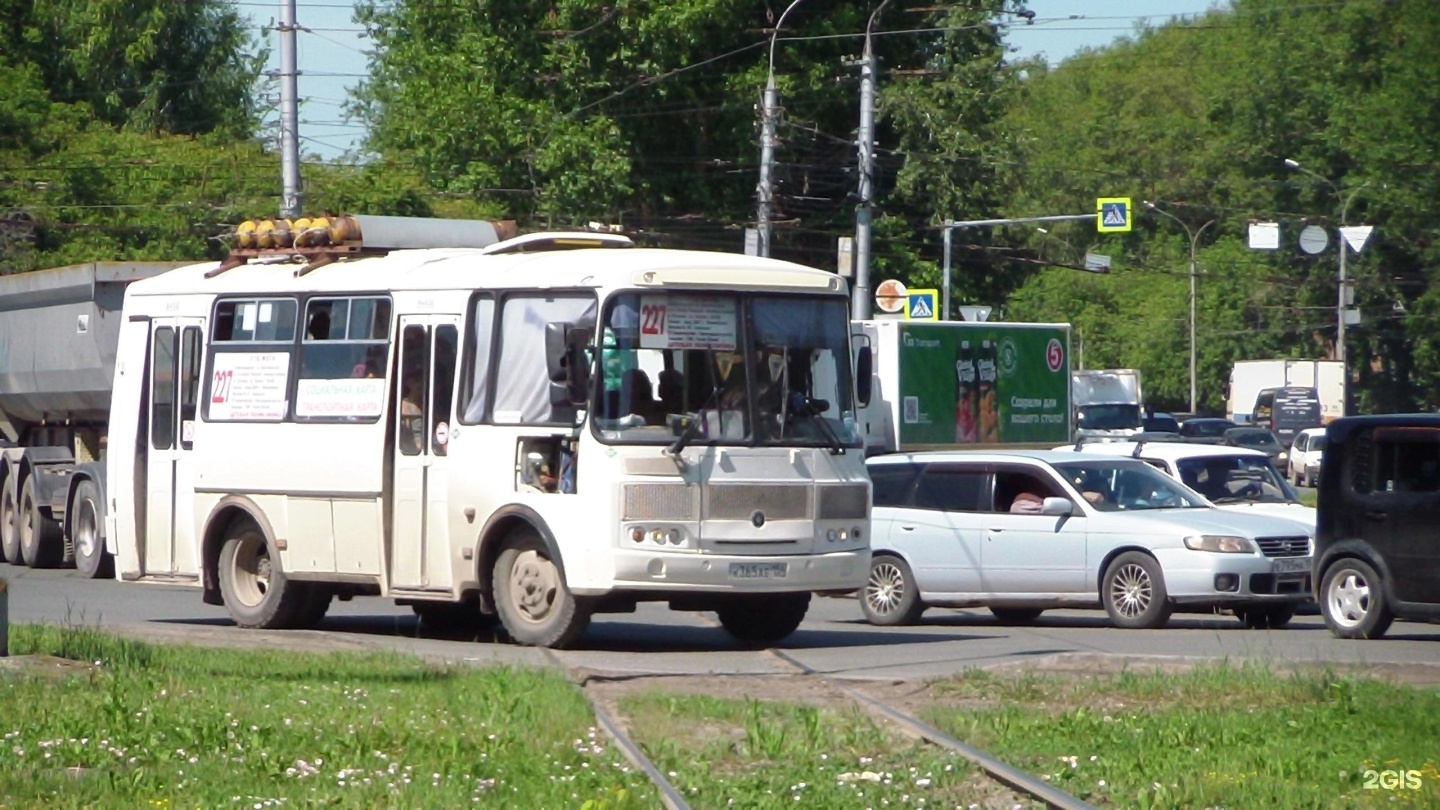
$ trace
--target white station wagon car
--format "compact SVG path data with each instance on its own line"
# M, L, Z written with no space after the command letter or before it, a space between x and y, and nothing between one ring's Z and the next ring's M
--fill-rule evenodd
M927 607L988 607L1002 622L1031 622L1047 608L1103 606L1116 627L1162 628L1176 607L1229 607L1251 627L1280 627L1289 622L1299 604L1308 598L1312 539L1297 523L1286 519L1224 511L1208 504L1199 494L1140 460L1064 451L953 451L880 456L867 461L873 485L871 574L859 597L867 621L881 625L913 624Z
M1326 429L1322 427L1305 429L1297 433L1289 453L1286 468L1286 475L1298 485L1317 486L1324 453L1324 446L1326 439Z
M1161 441L1157 442L1125 442L1085 443L1055 448L1090 454L1136 458L1154 466L1202 495L1220 509L1251 514L1262 514L1294 520L1313 538L1316 527L1316 510L1301 503L1298 494L1276 469L1266 453L1242 448L1184 442Z

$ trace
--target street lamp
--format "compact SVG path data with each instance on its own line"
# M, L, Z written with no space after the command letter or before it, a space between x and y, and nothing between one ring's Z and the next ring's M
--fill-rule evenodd
M1197 376L1196 323L1197 279L1197 264L1196 251L1198 239L1207 227L1215 223L1213 219L1206 222L1197 230L1193 230L1183 221L1149 201L1143 201L1147 208L1174 221L1184 229L1190 240L1190 254L1189 277L1190 286L1189 303L1190 307L1189 328L1189 342L1190 410L1191 414L1197 413Z
M775 126L775 109L778 105L778 95L775 83L774 68L776 39L785 18L802 0L793 0L777 20L770 42L767 83L762 96L762 149L759 182L757 188L758 205L757 214L757 255L768 257L770 253L771 237L770 215L773 199L771 175L776 137Z
M1338 247L1339 251L1339 288L1337 308L1337 335L1335 355L1345 372L1342 376L1348 389L1349 378L1346 364L1346 351L1345 334L1346 330L1345 311L1348 304L1347 297L1347 287L1346 244L1343 230L1346 226L1346 219L1349 205L1360 191L1371 184L1367 181L1356 188L1348 195L1343 195L1337 185L1326 177L1304 167L1298 162L1287 157L1283 162L1287 168L1304 173L1327 185L1341 204L1339 225L1341 229Z

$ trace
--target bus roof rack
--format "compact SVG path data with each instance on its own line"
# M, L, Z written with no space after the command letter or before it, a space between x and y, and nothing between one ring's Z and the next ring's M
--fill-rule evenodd
M487 248L512 239L517 233L516 222L355 215L245 220L230 234L231 250L219 266L207 272L205 278L211 278L246 263L252 258L264 256L303 257L309 263L297 273L302 275L344 256L375 255L403 249L446 248Z

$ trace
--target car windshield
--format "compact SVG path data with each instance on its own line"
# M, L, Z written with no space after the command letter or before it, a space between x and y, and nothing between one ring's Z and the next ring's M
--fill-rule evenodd
M1182 435L1200 437L1221 437L1229 429L1236 426L1227 420L1193 420L1183 424L1181 429Z
M1201 498L1173 479L1142 462L1125 459L1109 460L1096 459L1060 462L1053 466L1095 508L1101 511L1132 511L1179 508L1203 508L1207 506Z
M1267 452L1275 450L1282 449L1282 445L1274 434L1266 430L1232 430L1225 433L1226 437L1238 445L1246 447L1259 449Z
M1252 502L1277 503L1299 503L1298 495L1281 477L1268 458L1245 455L1229 456L1211 456L1178 460L1175 465L1182 481L1188 486L1217 504Z
M1139 428L1142 424L1141 411L1140 406L1132 404L1097 404L1078 407L1078 420L1081 428L1104 430Z
M683 293L647 292L618 294L606 304L600 339L601 358L593 414L598 437L607 442L669 445L684 437L684 443L842 447L858 447L848 349L848 311L844 298L720 293Z

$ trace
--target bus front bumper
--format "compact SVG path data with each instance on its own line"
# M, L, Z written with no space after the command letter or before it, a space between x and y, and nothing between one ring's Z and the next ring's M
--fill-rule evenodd
M870 550L866 548L820 554L767 556L676 553L623 549L615 551L614 591L636 590L718 592L786 592L852 590L863 586L868 575Z

